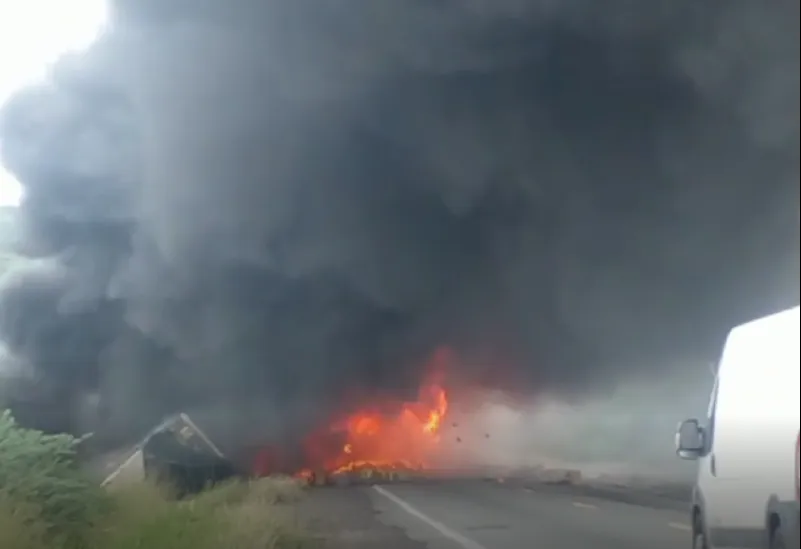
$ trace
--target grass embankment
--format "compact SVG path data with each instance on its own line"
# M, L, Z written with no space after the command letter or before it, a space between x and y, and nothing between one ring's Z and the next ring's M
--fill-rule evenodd
M20 428L7 413L0 417L0 547L11 549L296 549L308 547L309 537L305 535L293 512L292 504L303 498L303 486L290 479L266 479L250 482L231 482L218 486L190 499L176 501L165 488L147 484L129 484L104 490L80 471L75 458L75 448L80 441L65 435L53 436Z

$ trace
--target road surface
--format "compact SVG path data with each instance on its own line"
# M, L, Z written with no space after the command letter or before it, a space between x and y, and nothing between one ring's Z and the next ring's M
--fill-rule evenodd
M388 544L372 545L386 549L405 548L450 549L640 549L679 549L691 546L687 514L678 510L654 508L583 496L578 492L545 490L510 486L491 482L462 481L425 484L394 484L359 488L367 493L379 521L409 541L406 545L387 539Z

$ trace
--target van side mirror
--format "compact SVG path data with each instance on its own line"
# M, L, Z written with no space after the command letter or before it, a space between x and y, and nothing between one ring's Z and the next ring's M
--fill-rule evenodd
M705 449L705 432L697 419L688 419L679 424L676 432L675 441L677 455L682 459L689 460L693 460L699 458L703 453Z

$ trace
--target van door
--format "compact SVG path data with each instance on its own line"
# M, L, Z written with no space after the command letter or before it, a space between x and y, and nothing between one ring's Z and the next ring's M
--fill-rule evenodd
M711 548L760 548L762 543L765 499L758 496L761 488L748 484L754 479L753 467L762 461L748 449L746 434L754 427L747 418L759 391L743 374L742 364L735 364L739 360L727 361L725 355L715 388L715 393L710 406L707 431L708 444L707 449L699 464L699 487L703 492L708 542Z
M716 414L719 390L720 371L715 379L708 406L705 429L705 450L698 460L697 484L696 488L699 494L702 506L702 511L705 525L709 529L713 528L720 524L722 520L720 513L720 502L726 497L721 492L721 487L717 480L717 467L715 455L716 446L715 444Z
M788 334L788 323L781 316L752 323L733 331L728 340L721 361L714 403L711 407L709 447L703 460L701 471L707 515L708 539L712 547L761 547L765 533L766 505L777 484L792 491L792 484L788 484L793 468L787 441L792 441L798 429L798 368L797 350L798 332Z

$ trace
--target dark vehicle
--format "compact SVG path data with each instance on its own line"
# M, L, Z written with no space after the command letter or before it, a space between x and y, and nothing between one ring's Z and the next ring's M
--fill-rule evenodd
M179 414L169 418L150 432L136 447L125 462L103 482L104 486L115 482L141 481L147 479L170 485L179 497L196 493L211 485L239 476L240 472L233 464L186 414Z

